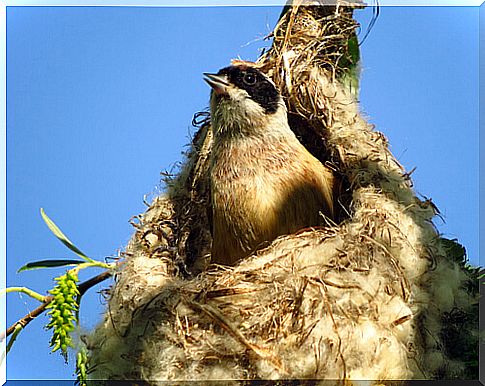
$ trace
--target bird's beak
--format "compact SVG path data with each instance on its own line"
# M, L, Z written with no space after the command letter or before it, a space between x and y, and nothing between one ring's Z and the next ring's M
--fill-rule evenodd
M229 84L225 75L221 75L206 73L204 73L204 79L212 88L216 94L227 94L227 88Z

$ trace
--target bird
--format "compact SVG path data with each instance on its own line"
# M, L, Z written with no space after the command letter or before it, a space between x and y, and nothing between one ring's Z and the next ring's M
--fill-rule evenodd
M244 63L221 68L217 73L204 73L204 80L211 86L210 111L213 140L209 161L209 178L212 227L211 263L225 265L234 265L264 245L282 235L291 234L301 229L324 224L324 218L335 220L336 185L333 171L318 160L300 143L288 124L287 111L283 98L273 81L257 68Z

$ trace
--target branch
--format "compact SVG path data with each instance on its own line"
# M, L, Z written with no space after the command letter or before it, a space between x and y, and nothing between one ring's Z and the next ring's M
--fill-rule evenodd
M100 274L89 279L83 282L78 285L79 294L82 295L89 289L94 286L107 279L113 275L113 271L105 271Z
M23 328L28 324L34 319L45 311L46 307L52 302L54 296L45 296L41 305L25 316L13 324L4 332L0 333L0 342L10 335L16 330L17 326L21 326ZM78 285L80 295L84 294L90 288L112 276L114 274L110 271L105 271L98 275L89 279Z

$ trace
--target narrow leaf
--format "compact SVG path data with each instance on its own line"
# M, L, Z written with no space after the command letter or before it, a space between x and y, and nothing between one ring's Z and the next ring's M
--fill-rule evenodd
M83 260L65 259L59 259L55 260L42 260L38 261L30 262L21 267L17 272L18 273L29 270L47 268L51 268L65 266L71 266L80 264L85 262Z
M67 247L79 256L85 260L92 262L93 260L91 259L76 247L63 233L51 219L47 215L41 207L41 215L44 221L49 228L56 237Z

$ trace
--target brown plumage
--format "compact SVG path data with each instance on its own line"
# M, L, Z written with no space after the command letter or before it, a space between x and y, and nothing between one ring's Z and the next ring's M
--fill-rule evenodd
M335 220L335 185L333 172L311 155L299 141L289 127L284 103L274 84L258 70L244 65L224 68L216 75L207 74L207 81L213 88L211 99L211 115L214 140L211 155L210 177L212 212L212 223L213 241L211 262L232 265L265 243L271 241L280 235L292 233L300 229L324 223L323 215Z

